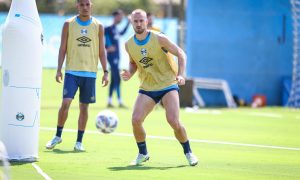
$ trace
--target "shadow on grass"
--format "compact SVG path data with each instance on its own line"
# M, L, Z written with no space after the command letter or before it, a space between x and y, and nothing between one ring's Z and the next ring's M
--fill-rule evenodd
M80 152L72 150L64 150L58 149L54 149L52 150L45 150L44 152L48 153L52 153L53 151L53 153L62 154L77 153L86 153L84 152Z
M165 170L177 168L183 168L189 166L187 165L172 166L162 167L153 167L149 166L137 165L127 165L129 166L117 167L109 167L108 169L112 171L116 171L133 170Z
M10 162L10 166L21 166L22 165L34 163L35 162L28 162L14 161L10 161L9 164ZM0 177L1 177L1 176L0 175Z

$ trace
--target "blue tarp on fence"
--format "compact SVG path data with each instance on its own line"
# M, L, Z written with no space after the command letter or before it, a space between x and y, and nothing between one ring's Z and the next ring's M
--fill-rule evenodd
M40 16L43 27L44 43L43 63L43 67L50 68L56 68L57 66L58 48L59 50L60 42L61 32L63 24L67 18L69 18L72 16L61 16L46 14L41 14ZM169 36L172 41L177 42L177 23L178 25L177 19L160 19L156 18L155 21L155 25L161 28L162 32ZM133 29L130 27L124 36L120 37L121 57L121 65L120 63L121 68L126 68L128 65L128 55L127 55L124 47L124 43L133 33ZM104 26L108 26L113 22L112 17L102 16L94 16L101 22L102 22ZM0 39L2 43L2 28L6 18L7 13L0 13L0 25L1 23L0 32ZM120 29L126 25L127 21L124 17L124 19L118 27ZM1 54L2 48L0 48L0 66L1 64Z
M189 59L187 67L189 77L199 77L218 78L227 80L234 94L244 99L249 103L255 94L264 94L267 98L268 105L280 105L282 100L282 77L291 77L292 71L292 62L293 48L292 29L291 8L290 1L286 0L189 0L187 7L187 52Z

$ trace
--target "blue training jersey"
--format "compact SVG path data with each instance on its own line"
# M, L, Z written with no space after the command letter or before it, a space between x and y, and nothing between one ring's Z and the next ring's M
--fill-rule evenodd
M105 46L106 48L111 46L115 46L116 50L117 51L111 52L107 52L108 59L119 59L120 57L119 39L121 35L125 34L126 31L129 25L129 22L121 32L119 32L115 24L112 25L105 28Z

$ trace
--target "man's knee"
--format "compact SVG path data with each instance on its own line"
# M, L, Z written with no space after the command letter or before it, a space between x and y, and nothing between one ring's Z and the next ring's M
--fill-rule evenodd
M88 110L88 104L85 104L81 103L80 106L80 111L83 112L87 112Z
M174 122L174 123L179 121L179 118L177 114L173 113L167 113L166 117L169 123Z
M70 107L71 102L69 101L63 101L61 106L61 110L66 111L68 111Z
M132 126L137 127L138 127L142 125L142 120L143 122L142 116L141 116L138 114L133 114L132 117Z
M169 115L171 116L167 116L167 119L169 123L174 130L174 131L178 131L181 130L182 126L179 121L177 116L173 115Z

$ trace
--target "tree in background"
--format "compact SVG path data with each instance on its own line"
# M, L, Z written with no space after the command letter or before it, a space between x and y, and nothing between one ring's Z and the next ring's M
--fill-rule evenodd
M137 8L141 8L146 9L151 11L156 9L160 7L154 4L152 0L109 0L111 1L105 0L94 0L93 3L93 14L100 15L111 15L112 12L117 9L122 9L126 14L130 13L133 9ZM76 13L76 9L72 8L74 7L72 3L74 3L74 0L65 0L67 4L65 10L66 14L72 14Z
M155 12L159 10L159 6L152 1L154 0L94 0L93 3L93 14L96 15L111 15L111 12L117 9L123 9L124 12L128 14L129 13L134 9L139 8L141 8L147 11ZM36 0L38 8L40 13L52 13L61 15L70 14L76 14L77 12L76 8L74 8L74 4L76 3L76 0ZM6 11L6 13L9 9L10 4L11 0L0 0L0 11Z

